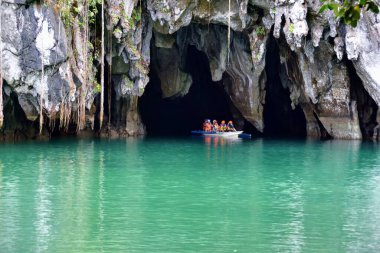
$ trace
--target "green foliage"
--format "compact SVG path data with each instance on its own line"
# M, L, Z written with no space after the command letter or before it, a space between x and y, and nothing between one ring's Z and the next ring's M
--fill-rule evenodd
M345 24L350 25L355 28L360 18L360 13L361 9L372 12L378 15L379 11L379 8L374 1L370 0L352 0L354 1L345 0L341 5L332 0L320 0L324 3L318 12L321 13L327 10L332 10L337 18L341 18Z
M278 12L277 11L276 7L274 7L270 9L270 13L274 15Z
M61 16L62 21L65 26L68 27L72 26L73 19L72 19L70 7L66 6L64 6L60 8Z
M125 20L127 21L130 29L135 29L139 21L140 23L141 19L141 8L137 8L133 10L131 17L128 17L125 13L124 16Z
M83 20L84 12L83 8L78 7L80 2L73 0L58 0L55 4L54 9L58 12L60 13L61 18L63 22L66 27L67 28L71 27L76 17L80 17L79 21L79 25L84 28L85 20ZM93 25L96 21L96 16L98 13L98 5L102 4L101 3L101 0L89 0L88 3L88 13L87 11L88 20L89 24Z
M98 13L98 5L101 5L102 0L88 0L89 6L89 10L88 15L89 23L91 24L95 24L96 20L96 16Z
M295 30L294 23L290 23L289 28L290 33L294 33L294 28Z
M264 36L266 34L265 29L263 26L257 26L255 29L256 35L259 36Z
M101 91L101 85L96 81L94 81L93 92L96 93L100 93Z
M114 30L114 33L118 34L122 33L121 29L118 27L117 26Z
M124 4L124 2L121 2L120 7L122 11L122 14L124 18L128 24L129 28L131 29L135 29L137 24L141 19L142 11L141 6L137 6L132 12L132 15L129 17L125 11Z
M138 10L134 9L132 13L132 18L135 22L139 22L141 19L141 9Z
M124 77L124 84L128 89L132 89L134 85L134 82L129 79L127 75L125 76Z
M261 56L260 52L256 52L254 55L254 58L256 62L260 61L261 57Z

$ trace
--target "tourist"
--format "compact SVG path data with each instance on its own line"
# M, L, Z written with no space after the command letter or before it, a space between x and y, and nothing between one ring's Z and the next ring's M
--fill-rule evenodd
M227 130L227 126L225 120L222 120L220 125L219 128L220 133L221 132L225 132Z
M213 130L214 132L218 132L219 130L219 125L217 121L218 120L213 120Z
M236 131L236 129L235 129L232 121L229 121L227 125L227 131L234 132L232 131Z
M207 132L211 132L212 131L212 127L211 122L209 119L206 119L203 124L203 131Z

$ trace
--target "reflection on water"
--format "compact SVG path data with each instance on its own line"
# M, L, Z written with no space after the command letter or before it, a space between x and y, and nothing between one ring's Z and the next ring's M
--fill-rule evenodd
M36 231L36 252L46 252L48 249L49 240L51 239L51 219L52 215L51 202L49 199L50 194L46 180L47 174L48 173L45 168L50 165L44 164L48 162L45 158L43 154L40 154L38 161L38 173L37 190L35 196L35 212L36 218L34 224Z
M205 144L207 145L211 145L214 147L222 147L226 145L231 144L241 143L243 140L239 138L230 137L230 138L215 136L202 136L204 137L199 137L203 139Z
M4 144L0 150L0 253L21 252L242 252L377 252L380 247L380 158L378 145L369 143L330 141L326 142L258 140L252 141L233 140L215 137L207 137L187 140L179 139L164 140L156 139L117 141L59 141L47 143Z
M103 236L104 232L104 219L105 215L104 210L104 196L105 192L104 187L104 169L105 171L104 164L105 159L104 156L104 151L100 149L99 154L99 162L98 169L99 167L98 174L98 224L97 241L100 242L100 252L104 252L104 248L103 244L104 238Z

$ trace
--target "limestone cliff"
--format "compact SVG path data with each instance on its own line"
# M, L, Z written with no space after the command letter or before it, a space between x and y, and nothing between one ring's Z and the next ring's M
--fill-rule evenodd
M222 84L238 115L259 132L265 132L264 112L266 107L266 94L271 90L267 81L269 75L277 74L280 78L279 86L286 91L293 109L300 108L305 116L307 136L321 138L327 137L345 139L377 138L380 98L380 16L364 11L356 28L344 25L329 11L319 15L320 2L312 0L145 0L106 0L106 63L106 123L99 127L99 57L97 53L99 41L99 16L88 32L83 27L83 17L76 15L70 24L66 26L59 1L42 3L24 0L1 0L1 69L4 82L3 93L4 126L1 132L2 138L38 138L38 117L44 116L43 135L60 132L109 136L133 136L146 134L139 112L138 101L149 81L149 72L155 71L160 81L162 96L166 98L186 96L193 82L192 77L185 67L188 46L193 46L207 56L212 80ZM266 64L268 57L280 57L279 73L272 73ZM279 49L279 55L267 55L269 41L275 41ZM87 1L70 1L81 12Z

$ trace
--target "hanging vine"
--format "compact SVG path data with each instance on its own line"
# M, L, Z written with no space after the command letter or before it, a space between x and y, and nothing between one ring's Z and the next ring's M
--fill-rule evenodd
M87 91L89 71L88 66L88 38L89 32L88 19L88 15L89 7L88 0L84 0L82 8L83 10L81 14L82 18L83 34L83 38L82 45L84 46L83 51L83 73L81 86L79 92L78 102L77 117L77 132L83 129L85 125L85 106Z
M86 100L90 92L101 92L101 85L96 81L93 69L94 59L98 58L99 54L96 48L96 29L94 33L90 32L96 27L96 18L99 4L103 10L104 6L103 0L58 0L55 5L55 10L58 11L62 21L67 29L65 30L74 33L70 36L73 40L71 45L73 53L69 56L74 63L72 67L77 68L76 66L82 63L79 75L80 75L81 85L78 91L77 98L77 108L76 115L77 133L84 128L86 124ZM60 126L67 129L71 116L71 107L64 101L62 100L60 118ZM83 48L74 48L78 45L74 41L79 39L81 41L77 41ZM66 99L69 99L70 95L66 94L62 96ZM94 41L91 41L91 35L93 35ZM80 36L74 34L79 32ZM104 73L100 76L104 77Z
M110 131L111 121L111 95L112 73L112 33L110 32L108 37L109 53L109 61L108 82L108 128ZM113 30L112 23L111 19L110 18L110 23L111 31Z
M44 121L43 112L44 88L45 79L45 75L44 70L45 72L44 65L44 53L43 49L40 53L41 67L41 71L40 90L40 98L39 105L40 103L39 114L39 134L41 134L43 129L43 125ZM42 49L44 48L43 43L45 41L41 40L42 45ZM43 19L41 23L42 25L43 23Z
M44 120L43 115L43 102L44 84L44 78L45 80L44 71L44 65L43 56L43 52L41 52L41 75L40 92L40 99L39 104L40 102L39 122L39 131L40 135L42 133Z
M104 46L104 27L105 29L104 22L104 0L102 0L101 3L101 54L100 58L101 64L101 71L100 75L101 81L100 103L100 116L99 114L100 129L102 128L104 113L104 73L105 75L104 62L105 53Z

